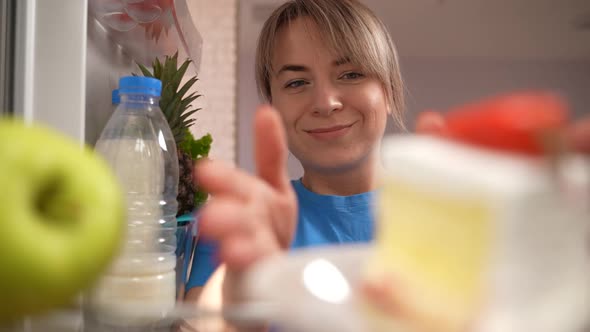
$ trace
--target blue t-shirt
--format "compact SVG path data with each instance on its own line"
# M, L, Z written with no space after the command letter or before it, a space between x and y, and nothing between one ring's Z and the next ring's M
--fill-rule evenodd
M323 195L307 190L300 180L291 181L297 195L299 207L299 214L295 237L291 248L297 248L333 244L342 243L367 242L373 239L374 229L374 222L372 204L374 204L374 192L370 192L348 196Z
M374 223L373 208L375 192L369 192L348 196L323 195L312 192L305 187L300 180L293 180L292 184L298 199L299 214L295 237L291 248L296 248L343 243L368 242L373 239L374 231ZM198 286L203 286L214 271L218 264L216 257L217 248L215 243L200 239L196 247L191 271L186 289Z

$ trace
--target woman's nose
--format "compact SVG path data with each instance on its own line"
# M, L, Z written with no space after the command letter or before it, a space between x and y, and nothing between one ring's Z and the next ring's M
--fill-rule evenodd
M313 114L320 116L327 116L333 113L333 112L341 110L343 106L341 99L337 90L332 86L328 84L316 85L316 90L314 94L313 106Z

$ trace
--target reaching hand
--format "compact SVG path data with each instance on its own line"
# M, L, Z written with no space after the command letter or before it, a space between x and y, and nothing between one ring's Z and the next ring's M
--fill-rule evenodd
M257 177L218 161L201 162L195 169L197 182L212 195L211 201L204 206L200 218L200 230L205 237L218 241L220 245L220 259L225 262L230 270L239 271L246 268L259 259L289 247L294 234L297 214L296 198L287 174L286 165L288 153L285 134L279 114L269 106L261 106L257 111L255 119L255 158L257 170Z

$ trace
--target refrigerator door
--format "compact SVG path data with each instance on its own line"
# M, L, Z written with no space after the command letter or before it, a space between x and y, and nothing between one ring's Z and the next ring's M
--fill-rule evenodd
M198 72L201 57L202 39L190 15L188 0L88 0L88 7L86 84L87 92L86 100L85 141L90 145L94 145L114 109L111 100L111 91L117 88L119 77L140 73L137 63L141 63L149 68L156 57L162 59L166 56L178 52L179 63L189 57L193 62L187 72L192 76Z
M137 72L137 62L149 65L155 58L173 54L178 51L180 59L190 58L194 62L188 73L196 74L200 63L202 40L189 12L190 0L1 0L0 7L0 115L8 110L27 121L43 123L60 131L82 143L94 144L112 112L111 91L116 88L119 78Z
M16 0L2 0L0 3L0 116L11 113L13 108L13 93L12 89L13 85L14 65L14 14L16 6Z
M27 122L39 122L50 126L81 142L84 138L86 54L86 41L87 1L55 0L50 1L40 0L19 0L15 2L14 26L15 30L13 96L14 114L22 118Z

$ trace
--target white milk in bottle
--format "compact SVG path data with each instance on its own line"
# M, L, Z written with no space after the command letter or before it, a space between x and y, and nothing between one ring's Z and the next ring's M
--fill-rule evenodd
M85 319L93 323L124 328L147 326L153 323L154 313L166 312L174 307L176 299L175 255L176 243L176 227L175 212L170 213L170 208L175 209L175 193L168 196L166 188L166 172L170 169L166 165L166 157L162 144L162 131L154 126L152 113L158 110L158 100L161 89L160 80L144 77L125 77L120 80L119 93L122 101L109 121L96 145L96 149L112 167L126 193L127 213L127 229L126 240L120 253L109 270L100 280L94 289L88 293L85 299Z

